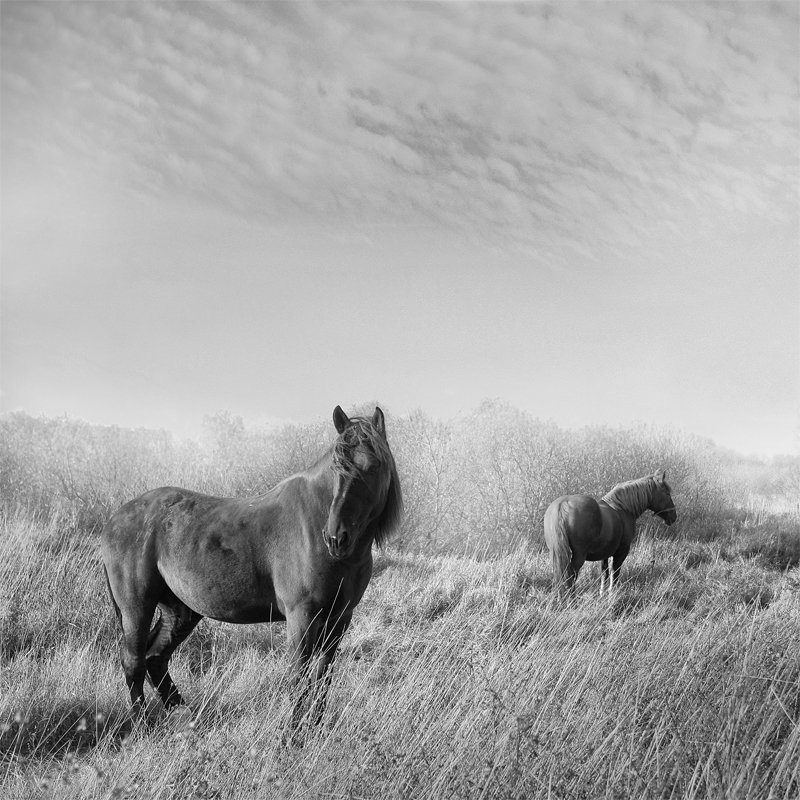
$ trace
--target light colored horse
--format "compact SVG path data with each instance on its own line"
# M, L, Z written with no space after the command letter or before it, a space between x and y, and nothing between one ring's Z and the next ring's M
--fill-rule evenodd
M620 568L629 552L635 531L635 521L646 510L651 510L668 525L675 522L677 515L664 470L659 470L653 475L618 484L599 500L584 494L565 495L554 500L546 510L544 518L544 534L546 543L551 553L555 589L558 594L573 595L578 574L585 561L601 561L601 596L608 579L609 592L618 579ZM608 559L613 557L613 567L609 575Z

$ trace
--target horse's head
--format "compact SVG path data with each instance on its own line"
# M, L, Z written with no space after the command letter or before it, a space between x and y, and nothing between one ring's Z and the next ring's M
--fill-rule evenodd
M338 436L333 448L334 496L323 532L323 537L329 553L334 559L344 559L363 546L371 547L373 539L381 543L397 524L403 506L395 464L386 437L384 414L377 406L371 419L360 417L349 418L338 405L333 412L333 420Z
M674 503L671 494L671 489L666 480L666 474L664 470L658 470L653 476L654 488L651 495L650 504L649 508L668 525L672 524L677 520L677 515Z

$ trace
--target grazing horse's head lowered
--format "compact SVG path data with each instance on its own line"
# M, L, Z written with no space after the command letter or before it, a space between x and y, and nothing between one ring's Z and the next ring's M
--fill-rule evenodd
M331 468L334 473L334 496L322 534L328 552L333 559L346 559L365 546L370 547L373 539L380 544L387 531L394 527L399 505L389 498L390 493L398 491L395 464L386 439L384 415L377 406L371 419L360 417L349 418L338 405L333 412L333 420L338 436L333 448ZM363 536L368 531L373 535Z

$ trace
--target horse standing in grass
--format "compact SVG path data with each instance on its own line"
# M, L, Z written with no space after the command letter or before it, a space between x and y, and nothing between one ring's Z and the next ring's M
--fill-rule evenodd
M286 621L294 676L304 688L294 708L293 725L299 724L312 686L321 688L317 717L322 713L328 669L372 574L372 543L382 544L398 524L402 513L402 497L396 466L386 438L384 415L377 407L372 418L348 417L338 405L332 415L338 438L313 466L282 481L268 492L254 497L218 498L179 488L159 488L132 500L113 515L102 532L102 556L111 597L123 634L121 659L135 717L144 707L143 681L147 676L168 709L184 702L167 670L170 656L204 616L231 623ZM151 624L156 608L161 612L151 631Z
M646 510L651 510L669 526L676 521L677 515L664 470L659 470L654 475L618 484L599 501L587 495L579 494L561 496L552 502L545 512L544 521L545 541L551 553L554 578L554 587L558 594L573 594L578 574L585 561L601 561L601 596L608 577L609 592L618 579L621 566L629 552L635 531L635 521ZM613 557L613 567L609 576L608 559Z

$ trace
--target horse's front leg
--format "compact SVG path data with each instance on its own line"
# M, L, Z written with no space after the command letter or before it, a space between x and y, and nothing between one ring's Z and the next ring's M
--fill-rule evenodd
M611 591L611 585L609 581L609 560L606 558L601 560L600 592L601 598L604 593L607 581L609 583L609 594Z
M611 572L611 583L612 587L619 582L620 569L629 552L629 547L620 547L614 555L613 558L613 568Z
M330 669L340 642L350 622L350 613L333 618L327 611L319 610L315 611L305 608L290 613L287 617L289 644L295 685L299 690L292 715L292 729L297 730L309 708L310 703L313 710L312 720L316 725L320 721L324 710L326 693L330 680Z
M319 632L313 655L314 661L310 677L310 689L312 696L312 709L311 720L316 725L320 723L325 710L328 692L332 677L332 666L341 641L350 623L351 616L348 612L345 616L330 620L322 626Z

